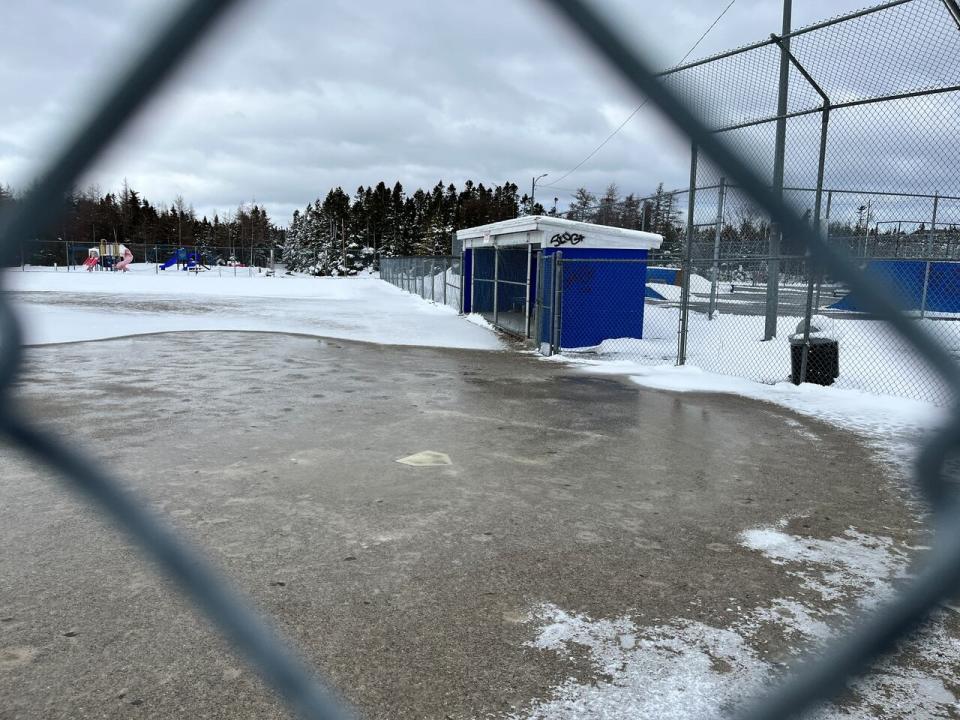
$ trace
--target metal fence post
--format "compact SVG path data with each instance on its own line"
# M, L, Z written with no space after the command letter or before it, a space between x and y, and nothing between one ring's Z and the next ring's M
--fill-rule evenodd
M443 303L446 307L447 303L447 288L448 274L452 268L452 260L449 258L445 258L443 265Z
M782 28L780 45L779 77L773 172L773 191L778 199L782 197L784 172L786 123L790 63L789 36L791 29L792 0L783 0ZM771 225L769 241L769 254L767 264L767 283L764 340L771 340L776 336L779 299L779 289L778 282L780 266L781 226L774 221Z
M692 269L692 248L694 232L694 222L698 157L698 148L694 142L691 146L690 186L688 196L688 214L685 246L681 265L682 281L680 315L679 322L678 354L677 365L685 365L687 354L688 320L689 312L690 276Z
M494 244L494 272L493 295L493 324L498 326L499 314L498 310L499 260L499 249L498 245Z
M817 287L817 307L819 307L819 284L817 280L819 273L815 271L808 247L806 254L806 269L808 276L808 283L804 318L803 341L800 374L798 379L800 383L806 382L808 369L810 346L810 330L814 301L815 283ZM830 110L830 102L825 98L822 115L820 145L819 149L817 181L813 221L813 230L818 233L821 231L820 222L822 203L822 194Z
M923 319L925 315L927 303L931 263L929 259L925 263L924 281L923 283L920 312L920 318Z
M713 320L717 302L717 291L719 266L720 243L722 234L725 192L725 178L721 177L718 190L718 203L714 237L713 260L708 316L708 320Z
M933 249L933 245L935 238L935 228L937 221L939 198L939 194L935 193L933 201L932 217L927 239L927 258L930 258L934 256Z
M561 335L562 325L561 314L563 275L562 268L562 251L558 250L554 256L554 265L553 272L554 276L553 285L554 294L552 311L551 354L555 354L561 351L562 347L561 340Z
M534 310L536 314L534 322L535 343L538 349L541 349L542 337L543 291L543 274L544 256L542 251L537 253L536 276L536 294L534 300Z
M530 338L530 294L531 272L532 244L527 243L526 277L525 286L524 310L525 314L525 338Z

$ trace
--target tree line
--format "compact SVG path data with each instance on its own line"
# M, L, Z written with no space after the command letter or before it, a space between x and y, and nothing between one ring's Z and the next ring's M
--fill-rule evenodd
M286 231L272 222L265 208L257 203L242 204L237 209L222 216L198 217L191 205L179 194L170 205L155 205L125 181L120 192L103 192L96 186L74 191L66 197L56 219L40 230L32 240L49 241L49 246L31 244L31 257L25 258L27 262L44 263L48 254L55 260L63 257L63 251L56 243L96 246L102 241L135 245L195 248L224 260L234 258L245 263L255 253L259 255L270 249L282 246ZM19 202L17 194L8 186L0 184L0 212Z
M559 211L556 206L546 210L543 205L520 193L517 183L508 182L490 187L467 179L462 188L439 181L430 191L419 188L409 195L398 181L390 188L382 181L375 186L359 187L351 198L340 186L330 190L326 196L294 212L282 250L282 258L288 269L320 275L350 275L375 266L380 257L447 255L451 253L453 236L456 230L514 218L528 214L550 215L631 229L645 229L664 234L664 252L678 252L682 235L673 196L660 185L652 196L643 200L632 194L621 198L616 185L610 185L600 199L581 187L567 211Z
M600 197L580 187L566 211L536 203L513 182L489 186L468 180L460 187L440 181L431 189L418 188L409 194L399 181L390 186L382 181L373 186L359 186L351 198L340 186L294 213L287 228L277 227L260 204L245 204L224 216L198 217L192 206L179 195L171 205L155 205L125 181L119 192L105 192L94 186L69 194L59 218L39 233L36 239L94 246L102 240L145 246L194 247L205 253L246 262L252 257L262 261L271 249L287 269L319 275L351 275L366 269L375 269L380 257L448 255L452 252L452 240L456 230L531 214L558 216L585 222L657 232L665 236L661 256L679 255L683 233L674 196L660 184L651 196L641 198L632 193L622 197L612 183ZM55 261L59 249L40 247L27 262ZM0 208L19 201L9 186L0 185Z

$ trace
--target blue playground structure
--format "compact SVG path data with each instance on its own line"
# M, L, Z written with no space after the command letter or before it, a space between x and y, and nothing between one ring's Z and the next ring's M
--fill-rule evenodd
M200 264L195 253L189 253L185 248L180 248L164 263L160 267L161 270L165 270L174 265L180 264L182 270L188 270L196 268Z
M888 290L891 298L905 310L919 310L929 312L960 313L960 263L954 262L894 259L868 261L863 271ZM854 294L850 293L828 307L835 310L860 311L865 309Z

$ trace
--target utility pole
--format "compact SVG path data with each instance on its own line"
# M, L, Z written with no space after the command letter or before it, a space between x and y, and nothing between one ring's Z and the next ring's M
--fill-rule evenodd
M535 191L537 182L541 179L548 176L548 172L543 174L532 178L531 194L530 201L530 211L532 215L532 213L535 202Z
M789 35L791 27L792 0L783 0L782 29L781 33L778 96L773 175L773 192L778 199L782 198L783 188L785 149L786 119L790 62L789 57ZM777 324L781 242L781 229L778 224L771 224L768 252L766 306L764 340L771 340L776 336Z

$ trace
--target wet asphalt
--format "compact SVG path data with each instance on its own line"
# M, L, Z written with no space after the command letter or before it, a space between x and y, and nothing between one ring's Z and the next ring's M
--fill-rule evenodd
M184 333L32 348L16 395L44 426L66 435L119 477L186 537L201 546L364 718L468 718L518 711L570 675L569 661L525 646L536 630L524 620L531 608L545 601L595 617L689 618L720 626L735 619L729 608L799 593L797 580L737 542L738 532L787 517L790 531L828 538L851 526L903 540L914 537L917 525L889 471L851 434L772 406L730 396L682 395L646 390L618 378L590 376L527 354L384 346L278 334ZM115 527L41 468L5 445L0 454L0 718L289 718L286 709ZM449 454L451 465L417 468L395 460L425 449ZM760 652L774 660L783 649L773 636ZM585 678L593 672L585 660L575 665Z

